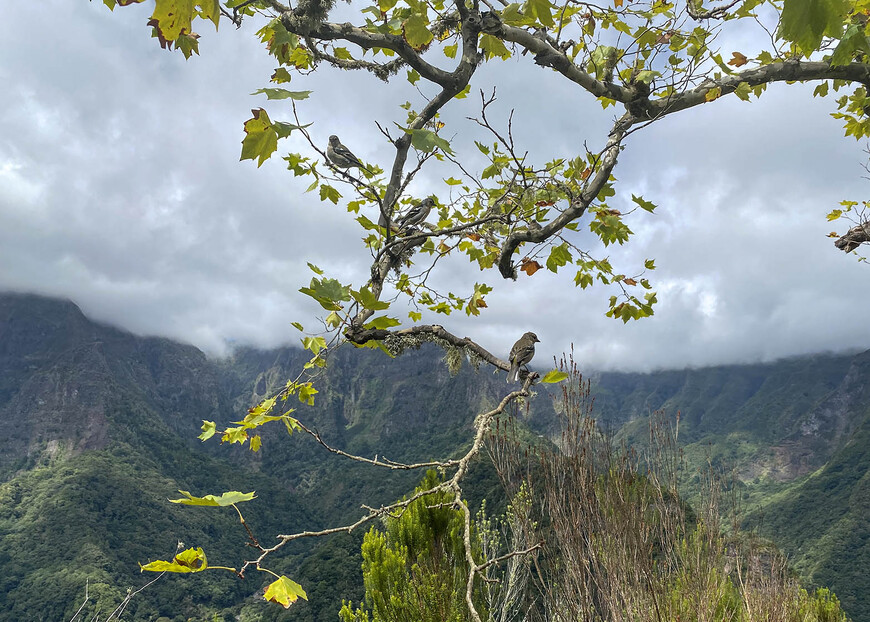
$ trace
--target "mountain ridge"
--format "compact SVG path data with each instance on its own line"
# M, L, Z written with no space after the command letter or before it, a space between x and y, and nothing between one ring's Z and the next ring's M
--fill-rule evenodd
M193 546L197 541L223 556L244 555L243 537L232 516L165 503L179 487L200 494L255 487L260 498L245 508L260 537L299 528L321 528L359 517L359 503L388 503L415 486L418 474L382 474L329 455L309 437L288 438L283 426L264 429L264 450L258 453L195 440L202 419L230 422L297 373L308 356L292 347L263 351L240 347L231 357L215 360L193 347L157 337L139 337L110 326L90 322L73 303L26 295L0 294L0 423L8 433L0 441L0 576L0 621L61 618L78 599L89 571L106 602L136 576L135 562L166 555L176 536ZM598 422L637 444L646 439L648 414L659 409L680 417L680 438L689 462L735 468L750 520L787 550L808 582L832 586L857 622L870 622L870 586L841 567L845 558L869 564L867 482L870 458L862 449L870 440L870 353L794 357L773 363L655 372L591 372ZM465 368L453 378L438 351L429 346L392 360L377 351L342 349L331 359L313 409L299 405L298 414L331 444L355 453L415 461L447 457L469 441L474 414L496 402L505 385L503 375ZM230 618L245 610L263 620L333 620L340 598L360 599L358 541L351 537L296 548L279 562L280 569L304 582L312 600L287 612L272 610L253 598L258 586L228 577L171 579L143 599L138 617L219 614ZM521 420L540 434L554 434L558 420L546 387L541 386ZM26 552L58 510L75 531L55 529L35 560ZM63 587L65 603L39 604L35 599L47 580ZM51 547L75 543L50 563ZM486 477L472 496L485 497Z

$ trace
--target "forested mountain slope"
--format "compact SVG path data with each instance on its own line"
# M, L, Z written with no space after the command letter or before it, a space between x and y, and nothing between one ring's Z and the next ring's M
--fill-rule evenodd
M0 489L0 622L69 619L82 599L86 579L105 605L118 601L128 586L146 582L136 563L171 556L177 541L206 548L210 563L233 566L245 557L244 533L231 509L180 507L167 502L180 488L198 494L256 490L259 498L245 505L246 519L265 542L276 534L335 525L359 516L359 505L391 501L414 487L421 474L385 474L327 453L307 435L289 437L281 424L267 430L259 454L196 439L202 419L230 422L297 372L307 356L293 347L270 351L240 350L230 359L213 362L196 349L163 339L142 338L88 321L72 303L31 296L0 294ZM870 354L809 356L768 364L638 374L610 373L592 374L599 422L637 442L644 440L650 411L680 412L680 438L693 465L707 459L736 467L745 500L762 532L788 551L805 578L834 588L855 620L870 620L868 484L870 429ZM298 416L336 446L367 456L377 454L397 460L422 460L449 455L468 442L474 414L496 400L505 375L465 368L452 379L438 349L422 348L394 361L377 351L340 350L316 385L320 391L313 409L296 404ZM250 574L245 581L220 573L165 577L135 600L130 620L208 618L214 611L229 621L242 610L249 620L334 620L341 598L360 600L359 534L297 547L282 558L278 569L302 582L311 600L285 611L255 598L267 580ZM543 435L555 431L557 418L543 388L522 420ZM497 485L481 466L471 496L494 496Z

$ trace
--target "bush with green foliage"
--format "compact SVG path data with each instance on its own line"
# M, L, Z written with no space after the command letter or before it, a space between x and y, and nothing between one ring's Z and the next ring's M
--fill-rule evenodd
M373 526L366 535L362 546L365 605L354 610L351 603L347 603L340 612L342 622L383 622L405 620L424 622L466 622L471 618L464 597L468 575L463 539L463 512L452 507L453 496L445 491L418 497L396 516L385 517L383 532ZM436 487L441 482L435 471L430 470L414 492L419 494ZM486 612L482 602L478 602L478 610L483 616Z

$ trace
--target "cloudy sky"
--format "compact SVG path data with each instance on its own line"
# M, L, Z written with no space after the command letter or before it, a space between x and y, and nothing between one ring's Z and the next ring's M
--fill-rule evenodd
M293 320L314 328L320 309L296 291L311 278L307 260L345 281L363 279L370 260L352 218L339 207L320 203L275 158L260 167L239 160L242 125L254 107L265 106L273 119L289 119L288 107L249 94L266 85L274 66L248 29L199 27L202 56L190 59L160 50L146 25L151 3L110 11L98 1L50 0L7 5L0 29L0 288L72 298L88 315L140 334L168 336L219 355L236 343L268 347L297 341ZM437 321L503 355L522 331L535 329L542 341L537 358L544 360L571 347L585 368L639 370L765 360L804 353L869 347L870 267L834 249L825 216L840 200L867 197L864 145L844 137L839 123L828 116L834 102L811 98L811 88L773 86L761 101L745 104L733 97L672 117L632 136L618 167L617 208L634 192L660 205L655 215L640 214L629 223L636 235L628 248L612 250L612 261L627 272L653 257L658 268L651 276L661 300L653 318L628 324L604 318L607 289L574 290L570 275L535 274L509 283L453 260L445 263L437 283L462 291L483 279L496 287L481 318L441 317ZM523 58L483 67L476 87L498 86L499 101L492 115L503 121L513 108L515 137L535 157L570 156L601 143L613 117L555 75ZM404 119L399 105L418 96L401 78L385 84L363 75L324 74L294 81L293 88L315 91L300 109L316 141L336 132L361 158L387 167L392 154L374 126ZM478 101L471 97L444 114L458 151L473 159L475 131L464 118L476 114ZM435 173L418 178L415 189L420 194L444 189ZM279 154L306 146L292 141L279 146Z

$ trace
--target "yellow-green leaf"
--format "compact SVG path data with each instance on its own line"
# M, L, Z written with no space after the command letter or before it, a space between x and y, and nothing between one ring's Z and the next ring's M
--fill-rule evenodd
M364 327L368 329L385 329L400 325L400 321L398 319L386 316L382 316L372 319L370 322L366 323Z
M524 6L524 13L527 15L532 15L536 17L538 22L544 26L553 27L555 24L552 14L552 6L549 0L527 0Z
M245 137L242 142L242 148L240 160L250 159L258 161L258 168L277 148L277 134L265 110L261 108L252 110L253 117L244 123Z
M203 497L195 497L189 491L179 490L186 498L178 499L169 499L170 502L184 505L199 506L225 507L237 503L249 501L255 498L255 492L245 493L234 491L226 492L219 496L211 495L207 495Z
M429 130L423 129L410 130L412 138L412 144L416 150L425 152L429 152L440 149L446 153L453 155L453 151L448 141L440 137L435 133Z
M202 548L190 548L176 555L171 562L159 560L144 565L140 564L140 571L162 572L185 573L199 572L208 568L206 556Z
M371 310L375 311L388 309L390 305L386 302L378 300L368 287L363 286L359 291L351 290L351 294L356 301L365 308Z
M541 380L541 382L546 383L557 383L562 381L568 378L568 373L553 369L546 374Z
M203 420L203 424L201 428L202 432L198 437L200 440L205 441L212 437L216 432L216 425L214 421Z
M182 32L190 34L191 30L191 24L194 14L194 0L156 0L154 12L151 17L154 26L159 32L160 37L168 41L175 41Z
M819 47L824 36L840 38L843 31L844 19L850 8L850 2L846 0L784 0L779 28L777 35L786 40L793 42L807 55Z
M717 86L708 90L705 94L705 101L709 102L713 101L717 99L721 96L721 87Z
M307 601L307 596L301 585L282 575L274 582L267 587L263 596L266 601L277 603L287 608L300 597Z
M430 43L434 37L433 33L427 28L428 23L422 14L414 13L404 23L404 30L405 38L410 46L418 50Z
M511 57L511 53L505 45L502 40L489 34L484 33L480 35L480 46L484 53L486 58L498 57L504 60Z
M281 100L285 99L302 100L307 99L312 92L313 91L291 91L280 88L262 88L250 94L252 95L265 94L269 100Z
M749 101L752 90L747 82L740 82L734 92L737 97L743 101Z

